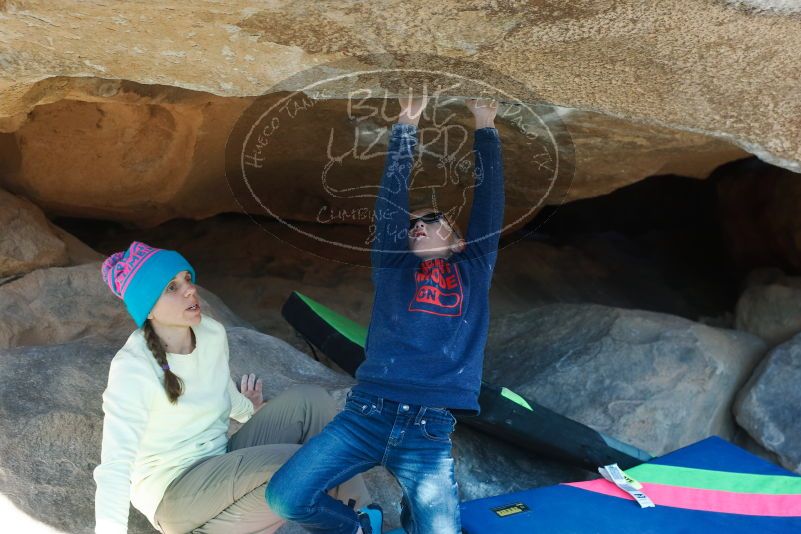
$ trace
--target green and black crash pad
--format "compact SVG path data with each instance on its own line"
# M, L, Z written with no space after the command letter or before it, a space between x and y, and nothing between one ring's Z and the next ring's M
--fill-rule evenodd
M367 334L366 328L308 297L297 292L293 292L282 307L282 315L299 334L313 347L320 351L332 360L344 371L353 377L359 365L365 360L364 348Z
M650 460L652 456L644 451L603 434L589 427L557 413L506 388L482 382L479 399L480 415L454 414L460 422L531 451L593 471L598 467L615 463L625 470ZM366 328L308 297L294 291L282 307L282 315L311 346L319 350L346 372L353 375L365 358L364 349L367 332Z

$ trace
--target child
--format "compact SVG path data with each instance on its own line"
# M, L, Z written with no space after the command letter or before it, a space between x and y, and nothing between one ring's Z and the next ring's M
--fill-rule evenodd
M327 424L335 414L333 398L317 386L297 386L263 404L261 381L252 374L242 378L240 394L230 377L227 335L224 326L201 313L193 267L178 252L153 248L141 242L133 242L127 251L113 254L102 265L102 277L116 296L122 299L138 327L111 361L107 388L103 395L104 416L101 461L93 473L97 486L95 505L97 533L126 533L129 502L142 512L159 531L167 533L270 533L278 529L284 522L269 509L262 496L269 478L298 448ZM365 503L370 500L360 476L335 490L336 497ZM229 417L246 423L229 441L227 434Z
M488 295L502 225L504 196L500 139L494 125L497 103L469 100L467 104L475 118L475 189L466 243L459 237L453 224L441 213L428 208L408 214L408 181L413 162L418 120L428 98L402 100L399 121L392 129L379 198L376 203L376 238L372 251L375 298L365 349L367 358L355 373L358 383L350 392L343 412L290 459L272 478L265 495L273 511L302 525L310 532L380 534L382 517L377 507L356 512L325 495L325 490L354 475L381 464L396 477L402 489L401 523L408 534L455 534L461 531L458 495L450 437L456 422L451 409L477 414L485 344L489 320Z

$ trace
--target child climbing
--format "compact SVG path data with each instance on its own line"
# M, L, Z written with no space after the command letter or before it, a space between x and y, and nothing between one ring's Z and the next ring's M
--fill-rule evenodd
M356 372L357 384L349 393L345 407L324 430L301 448L272 478L265 494L273 511L302 525L310 532L380 534L382 515L378 505L355 511L325 494L326 490L356 474L380 464L396 477L402 489L401 522L406 532L420 534L455 534L460 532L458 487L455 478L451 436L457 422L451 411L478 414L478 401L489 318L488 297L503 218L504 185L500 138L494 123L498 105L493 101L467 100L467 105L474 117L475 188L468 232L464 240L446 215L430 207L409 213L409 179L415 155L417 126L428 98L400 98L401 112L397 123L392 126L380 192L375 206L377 231L371 254L375 296L365 349L366 359Z

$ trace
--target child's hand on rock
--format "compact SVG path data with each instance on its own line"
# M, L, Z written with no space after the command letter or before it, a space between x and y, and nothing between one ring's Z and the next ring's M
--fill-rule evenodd
M414 96L410 88L408 95L399 96L398 99L401 109L400 115L398 121L399 123L410 124L417 126L421 115L427 104L429 98L425 90L424 91L422 96Z
M494 128L494 122L497 112L497 101L490 99L480 99L472 98L466 100L465 103L468 108L473 113L475 120L477 129L488 127Z

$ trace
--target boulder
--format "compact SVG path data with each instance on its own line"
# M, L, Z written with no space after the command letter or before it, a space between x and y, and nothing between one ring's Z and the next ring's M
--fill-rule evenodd
M747 333L709 327L689 320L664 314L594 305L553 304L536 307L529 311L494 319L488 342L485 366L485 379L498 385L507 386L518 393L604 433L658 455L671 451L713 434L731 437L735 429L731 408L734 396L766 350L765 342Z
M753 334L767 341L770 346L775 346L789 339L801 331L801 277L785 276L779 269L762 269L751 274L746 288L738 300L735 313L736 328Z
M500 9L489 4L465 11L456 4L415 3L410 11L320 4L268 5L252 0L238 0L218 6L175 1L170 8L155 14L148 5L128 4L121 10L99 1L81 2L81 10L65 10L58 3L17 1L0 2L5 39L0 80L0 117L11 132L35 106L67 99L89 102L114 97L133 81L156 95L155 117L176 98L177 88L229 97L248 97L265 93L290 76L334 60L344 63L329 69L331 76L386 67L431 67L420 55L436 51L445 69L460 62L472 64L472 75L483 80L490 69L509 73L544 101L571 108L591 110L633 122L704 133L734 142L770 161L798 170L801 159L801 128L795 119L799 110L794 78L801 65L797 19L787 1L720 2L667 0L655 5L632 0L598 2L517 4ZM381 56L361 60L362 56L394 51L394 63ZM164 121L160 136L171 137L171 124ZM148 143L131 130L126 138ZM753 5L767 8L770 12L754 12ZM346 78L339 95L349 90Z
M255 372L263 379L263 396L268 399L296 384L314 383L327 389L337 401L339 408L343 407L347 392L355 382L351 377L328 368L304 354L291 347L284 341L248 328L234 327L228 329L231 374L238 378L246 373Z
M69 259L66 245L55 232L40 209L28 200L0 190L0 226L2 230L0 237L0 280L41 268L68 264Z
M5 134L14 141L0 145L0 159L22 161L4 173L0 162L0 184L35 201L48 215L108 219L149 227L175 217L202 219L219 213L243 211L263 216L262 206L252 206L237 188L236 174L226 179L226 143L236 143L235 125L255 99L231 99L164 88L173 96L159 95L155 89L126 83L115 97L88 102L67 99L36 107L13 133ZM521 139L511 121L497 120L503 141L507 188L506 223L525 217L540 200L549 205L605 194L651 175L673 173L705 179L716 166L749 154L721 139L659 126L645 126L594 112L560 109L541 117L550 130L569 131L570 137L561 142L575 154L565 155L558 184L548 193L549 180L534 171L530 163L532 148ZM354 134L345 99L316 102L313 115L282 129L267 160L270 176L253 182L256 193L275 214L292 221L359 224L366 231L368 217L342 219L337 214L373 209L374 196L332 195L323 182L329 136L335 130L338 147L353 140ZM386 138L381 138L368 157L348 158L326 178L343 190L377 186L384 162L377 151L386 149ZM446 185L435 188L438 204L461 209L460 222L467 222L462 189ZM456 124L462 125L470 114L462 104L454 104L439 113L461 117ZM425 159L427 172L433 176L440 171L435 160ZM460 157L471 149L470 139L458 149ZM414 202L425 202L419 187ZM268 103L285 95L278 92Z
M93 532L95 483L91 473L99 461L102 436L102 419L101 396L106 384L108 363L121 345L101 337L86 337L80 340L46 346L0 349L0 419L4 428L0 436L0 490L17 510L36 521L48 525L57 532L81 534ZM129 532L133 534L149 533L153 531L144 516L134 511L130 515Z
M40 345L65 342L89 335L103 335L119 341L125 339L136 327L125 307L123 301L114 296L102 280L101 263L96 262L76 266L39 269L0 286L0 348L5 348L26 345ZM205 312L227 326L241 326L249 324L240 319L212 293L200 288L199 295Z
M779 465L781 464L781 460L777 454L767 449L758 442L744 429L738 425L732 440L730 441L734 444L753 454L762 458L774 464Z
M745 386L738 393L735 406L735 413L737 421L759 444L777 455L782 465L801 474L801 413L801 390L798 385L801 380L801 333L771 350L755 370Z

